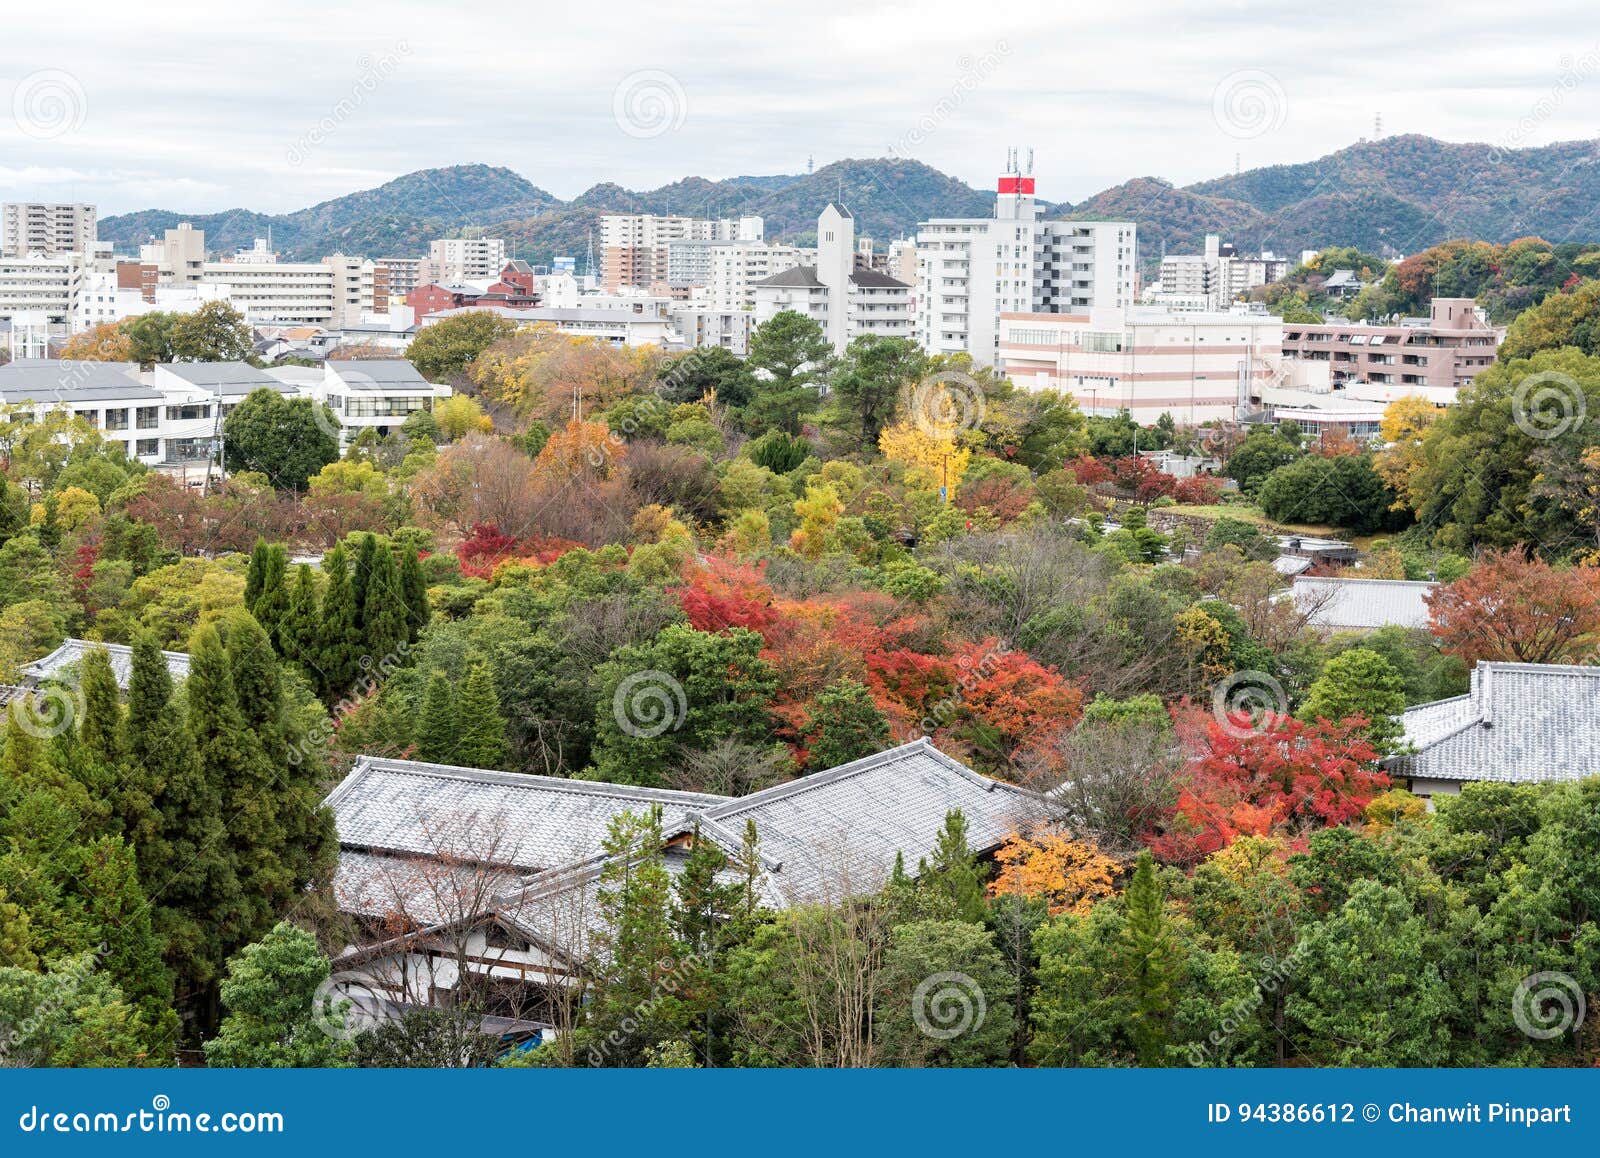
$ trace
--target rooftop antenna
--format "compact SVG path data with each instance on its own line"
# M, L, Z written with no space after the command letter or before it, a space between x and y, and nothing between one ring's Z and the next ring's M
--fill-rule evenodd
M1027 167L1026 171L1028 175L1032 176L1034 169L1034 150L1032 146L1027 147Z
M593 238L593 231L591 227L587 234L587 249L585 261L585 275L591 277L595 276L594 261Z
M1375 114L1374 125L1374 135L1375 139L1381 139L1383 135L1382 123L1383 121L1381 110Z

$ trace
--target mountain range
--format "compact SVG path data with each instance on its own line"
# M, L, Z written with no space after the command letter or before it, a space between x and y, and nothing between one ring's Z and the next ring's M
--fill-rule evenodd
M1246 253L1268 248L1286 256L1329 245L1354 245L1372 252L1411 253L1453 237L1500 242L1535 234L1553 242L1600 239L1600 139L1517 149L1404 135L1358 143L1313 161L1253 169L1181 187L1156 177L1135 178L1079 202L1048 204L1049 218L1133 220L1139 227L1141 254L1148 268L1165 252L1197 252L1207 232L1219 233ZM210 251L229 252L269 233L283 258L314 258L336 251L376 257L423 255L428 241L474 225L506 238L513 255L541 264L562 253L582 259L601 212L648 212L720 217L754 214L764 217L768 239L809 243L818 213L830 200L841 200L856 216L857 234L882 242L912 234L918 222L931 217L985 216L992 211L994 196L917 161L885 158L838 161L806 174L709 179L692 176L648 192L604 182L565 202L508 169L478 164L423 170L289 214L269 215L243 209L200 215L153 209L105 218L99 224L101 238L129 249L183 220L205 230Z

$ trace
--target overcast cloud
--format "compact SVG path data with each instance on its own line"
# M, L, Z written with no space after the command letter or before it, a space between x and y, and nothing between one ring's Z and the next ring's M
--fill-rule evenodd
M1297 5L1273 2L849 3L542 1L508 7L395 1L336 9L325 3L78 2L69 6L12 6L0 38L0 198L95 200L104 214L156 207L196 213L243 207L279 213L379 183L415 169L471 162L505 165L564 199L606 179L640 190L683 177L796 172L840 158L905 154L987 188L1012 144L1034 147L1040 196L1076 201L1130 177L1156 175L1186 184L1243 167L1307 160L1371 135L1378 111L1385 131L1525 146L1600 135L1600 28L1592 2Z

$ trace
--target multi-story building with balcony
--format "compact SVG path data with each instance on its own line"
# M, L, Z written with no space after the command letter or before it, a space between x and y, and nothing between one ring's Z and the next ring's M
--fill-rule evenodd
M1434 390L1459 390L1496 362L1498 348L1505 335L1505 328L1492 325L1471 298L1434 298L1427 318L1407 318L1394 325L1344 321L1318 324L1284 324L1283 355L1288 358L1328 364L1333 386L1356 382Z
M95 254L97 238L97 210L95 205L80 203L53 203L9 202L0 207L0 257L16 258L31 255L50 256L77 253L87 261Z

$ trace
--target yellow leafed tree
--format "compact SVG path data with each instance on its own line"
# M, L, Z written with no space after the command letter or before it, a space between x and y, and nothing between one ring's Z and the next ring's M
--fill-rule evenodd
M1374 466L1378 474L1397 495L1394 509L1418 510L1424 497L1416 493L1415 481L1425 463L1423 441L1428 429L1439 418L1440 410L1425 398L1409 395L1394 400L1385 409L1380 426L1381 437L1387 446L1375 456Z
M969 449L957 446L952 436L932 436L913 421L902 420L880 432L879 449L888 459L925 472L931 489L946 485L949 498L954 496L962 476L971 462L972 453Z

